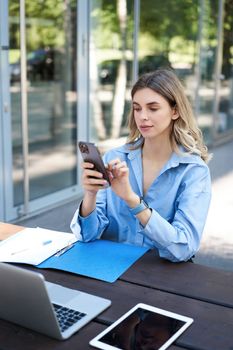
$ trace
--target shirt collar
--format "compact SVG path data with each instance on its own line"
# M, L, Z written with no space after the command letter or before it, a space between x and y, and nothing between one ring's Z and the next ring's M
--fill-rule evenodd
M117 150L126 155L130 161L137 185L141 196L143 195L143 188L142 184L143 180L142 178L143 174L142 163L142 149L143 148L139 147L135 149L130 149L132 145L126 144L122 146ZM187 153L181 145L179 148L180 153L173 152L170 158L163 167L158 175L159 176L169 169L177 167L181 164L188 164L192 163L197 164L203 164L203 160L197 155ZM137 146L135 142L135 146Z
M142 151L142 149L140 145L141 143L141 139L139 139L132 144L126 144L119 148L119 151L124 153L127 154L128 154L128 159L132 160L136 158L141 157Z
M185 151L184 147L180 145L178 148L179 148L180 153L178 153L174 151L171 156L170 158L165 165L166 169L175 167L179 165L180 164L192 164L190 163L197 164L203 164L203 161L199 155L195 154L190 154L186 151ZM139 157L141 158L142 149L139 147L135 149L131 149L132 146L128 144L123 145L119 150L124 153L128 155L128 159L132 160ZM138 147L139 141L135 142L134 147Z

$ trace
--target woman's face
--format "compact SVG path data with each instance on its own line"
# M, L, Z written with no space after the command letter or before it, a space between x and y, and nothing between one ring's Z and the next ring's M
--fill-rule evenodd
M151 89L149 88L144 88L139 90L134 94L133 99L133 107L134 117L137 127L141 134L145 139L149 138L166 137L170 137L170 129L172 120L178 119L178 114L174 108L171 108L169 104L165 98Z

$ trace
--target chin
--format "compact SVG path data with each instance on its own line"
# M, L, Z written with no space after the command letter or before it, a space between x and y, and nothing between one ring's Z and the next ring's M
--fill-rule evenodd
M152 140L158 138L159 135L152 135L146 134L148 135L142 135L144 139Z

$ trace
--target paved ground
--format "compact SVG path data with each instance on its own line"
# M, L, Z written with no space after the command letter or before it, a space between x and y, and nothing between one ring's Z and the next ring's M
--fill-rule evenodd
M232 157L233 149L233 142L230 143L213 150L214 157L210 163L210 168L212 176L212 199L206 225L204 231L201 247L196 257L195 261L206 265L213 266L233 271L233 224L232 220L233 216L233 155Z
M203 236L201 247L199 251L196 255L195 262L224 269L233 271L233 222L232 224L233 212L233 142L228 143L211 150L214 156L209 165L212 178L212 199L209 213ZM78 204L79 200L77 200L67 203L26 220L22 220L18 223L26 226L33 227L39 226L62 231L69 231L69 224L73 214Z

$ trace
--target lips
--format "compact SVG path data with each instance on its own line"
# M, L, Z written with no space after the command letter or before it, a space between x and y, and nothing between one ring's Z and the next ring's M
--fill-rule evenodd
M145 125L141 125L140 128L140 130L145 132L150 130L153 126Z

